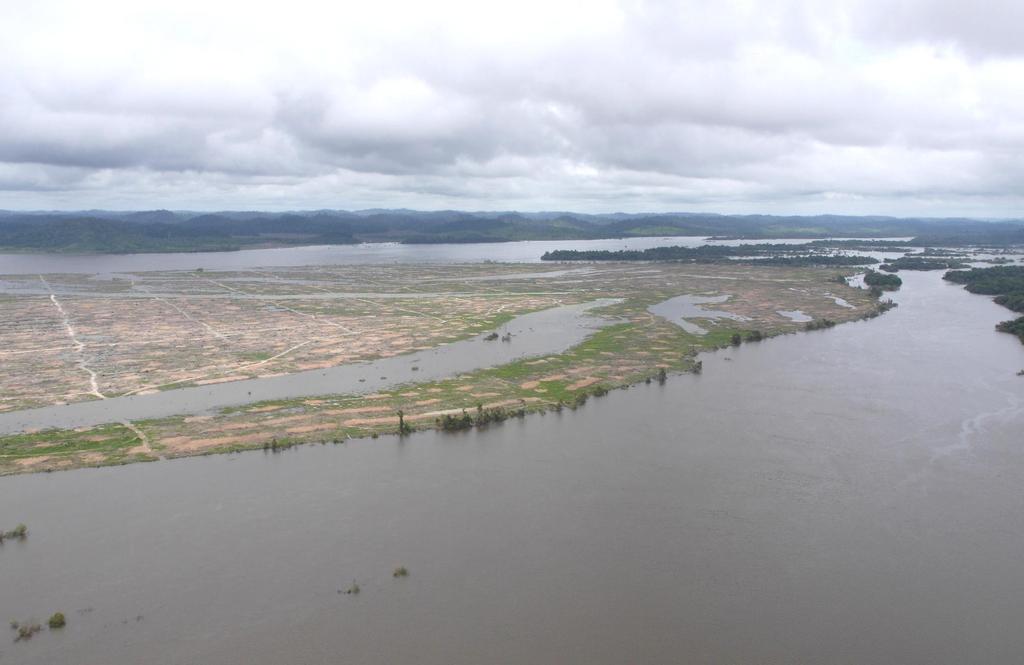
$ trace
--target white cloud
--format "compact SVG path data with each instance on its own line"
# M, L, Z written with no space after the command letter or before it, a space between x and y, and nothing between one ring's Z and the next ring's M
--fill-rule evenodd
M702 209L736 211L1020 215L1024 201L1024 48L1015 35L1023 14L1019 2L988 3L983 13L964 2L800 2L795 0L702 2L533 0L505 4L451 0L324 3L310 0L270 4L187 0L140 2L38 0L3 8L0 42L0 207L291 208L379 206L607 210Z

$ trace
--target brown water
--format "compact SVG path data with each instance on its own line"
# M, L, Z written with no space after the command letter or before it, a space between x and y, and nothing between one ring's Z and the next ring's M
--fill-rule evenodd
M1024 661L1024 383L1024 345L991 327L1010 313L929 273L901 273L905 283L898 308L878 319L752 344L706 356L702 376L684 376L591 400L585 407L458 435L432 433L324 446L0 479L0 526L29 523L30 539L0 548L0 618L44 618L59 608L68 615L68 627L19 644L0 640L0 663L194 663L198 665L308 663L1010 663ZM359 596L338 594L355 580L363 587ZM408 580L390 578L398 564L410 568Z

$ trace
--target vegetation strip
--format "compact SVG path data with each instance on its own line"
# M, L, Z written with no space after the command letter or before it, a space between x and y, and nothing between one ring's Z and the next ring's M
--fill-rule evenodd
M702 245L697 247L670 246L650 248L642 250L555 250L544 253L540 259L547 261L670 261L739 263L746 258L754 259L757 265L798 266L843 266L877 264L880 260L870 257L834 253L827 244L819 242L799 244L750 244L734 246L726 245Z
M1024 313L1024 266L998 266L986 268L976 268L969 270L946 272L944 279L956 283L965 285L966 290L972 293L996 296L994 302L1018 313ZM1024 344L1024 315L1016 319L1002 322L996 325L996 330L1016 335Z

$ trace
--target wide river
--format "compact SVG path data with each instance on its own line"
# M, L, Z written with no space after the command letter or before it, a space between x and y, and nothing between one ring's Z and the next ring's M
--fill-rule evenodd
M1024 345L992 328L1011 313L930 273L904 273L898 308L876 319L705 355L703 372L593 398L585 407L455 435L432 432L267 453L257 452L0 479L0 527L29 524L30 537L0 547L0 618L43 619L59 609L69 617L64 631L45 631L27 642L0 641L0 663L275 665L283 663L571 663L1024 663L1024 399ZM409 567L408 579L391 579L398 565ZM339 594L355 581L360 595Z
M139 254L18 254L0 253L0 274L111 273L163 270L193 270L197 268L222 271L295 266L408 263L477 263L487 261L519 263L537 263L545 252L562 249L601 250L643 249L666 246L696 247L705 244L736 245L756 243L794 244L808 242L808 239L768 239L709 241L706 236L674 236L592 240L526 241L502 243L419 244L379 243L290 247L222 252Z

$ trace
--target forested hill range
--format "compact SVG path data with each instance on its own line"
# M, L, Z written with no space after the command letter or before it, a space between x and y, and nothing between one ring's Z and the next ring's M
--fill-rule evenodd
M374 242L435 243L502 242L522 240L562 240L636 237L643 236L710 236L739 238L913 237L916 244L959 246L967 244L994 246L1024 244L1024 220L986 221L961 218L908 218L828 215L812 216L726 215L700 213L610 214L490 212L383 210L346 211L324 210L280 213L260 212L187 212L158 210L134 212L96 211L64 212L22 212L0 211L0 251L37 252L116 252L222 251L256 247Z

